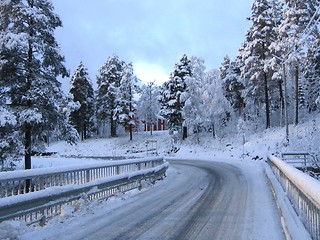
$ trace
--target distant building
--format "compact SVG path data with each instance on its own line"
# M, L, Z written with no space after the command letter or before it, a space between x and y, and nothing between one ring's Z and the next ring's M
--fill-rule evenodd
M145 131L161 131L165 130L165 120L163 119L157 119L157 121L153 123L148 122L144 121L142 121L143 125L144 132Z
M165 121L160 115L158 118L153 124L144 120L140 120L137 116L137 114L135 114L134 120L135 124L136 125L132 125L132 130L133 132L146 131L144 132L151 131L162 131L166 130L166 126ZM97 136L100 137L110 137L110 122L107 120L103 121L99 121L97 125ZM119 124L117 128L117 133L119 134L123 134L124 132L128 132L130 131L129 124L124 127L123 126ZM137 113L136 109L135 113Z
M134 120L135 124L133 125L132 126L132 131L134 132L138 132L139 128L139 119L135 116ZM130 130L130 129L129 125L126 125L124 129L125 129L125 132L129 132Z

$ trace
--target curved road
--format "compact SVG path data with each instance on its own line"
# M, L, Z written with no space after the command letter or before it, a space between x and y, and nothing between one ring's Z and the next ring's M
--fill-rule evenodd
M24 235L21 240L28 239L111 239L143 239L202 239L206 240L211 239L282 239L280 224L267 185L258 185L264 180L256 181L256 176L263 177L260 172L256 172L253 178L238 167L225 163L201 161L171 161L168 178L163 182L159 182L155 186L130 197L117 206L103 202L95 206L93 212L88 211L86 215L79 215L71 218L62 219L60 225L54 225L50 229L50 224L38 231Z
M170 164L179 172L167 183L143 192L144 196L139 196L138 200L130 201L106 215L98 215L89 222L76 227L77 230L65 229L51 239L157 239L241 239L243 234L248 187L246 179L238 168L225 163L216 163L201 161L177 161ZM175 184L167 184L173 182Z

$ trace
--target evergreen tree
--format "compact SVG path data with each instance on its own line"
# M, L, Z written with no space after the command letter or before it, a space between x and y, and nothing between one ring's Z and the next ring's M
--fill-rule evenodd
M272 1L266 0L255 0L252 7L252 16L248 19L252 21L252 27L248 30L246 38L246 45L244 51L243 60L245 63L245 67L244 72L247 78L249 79L247 88L250 88L250 95L254 98L254 102L258 103L257 106L265 105L266 124L266 128L269 128L271 123L270 118L271 113L270 106L270 92L275 92L278 85L273 83L271 80L273 73L272 68L267 64L272 57L270 50L270 45L276 38L276 33L274 30L276 26L274 19L271 18L274 10L273 8Z
M150 125L150 133L152 136L153 125L156 124L159 117L158 114L160 110L160 107L158 99L159 93L159 87L156 86L154 82L150 82L141 87L141 95L138 102L138 112L139 118L147 124Z
M132 139L132 126L136 125L135 118L135 107L134 94L138 91L137 79L134 75L133 68L131 63L126 65L125 64L120 82L119 89L116 100L116 105L115 114L120 124L125 127L129 126L130 142Z
M185 103L181 96L186 90L187 88L186 82L186 78L191 76L191 63L187 56L184 54L179 63L175 65L174 71L172 72L168 81L164 83L160 92L159 100L161 105L160 113L167 121L170 129L176 129L181 130L184 120L182 114L182 110Z
M306 57L303 64L304 68L304 76L306 80L307 90L307 107L309 112L319 111L320 97L320 43L319 24L315 20L320 18L320 14L319 10L314 16L313 21L311 21L309 26L305 34L304 39L307 44L307 52ZM312 12L316 12L320 5L319 1L313 0L309 0L310 4L309 6Z
M118 56L114 55L107 59L106 63L103 65L99 71L99 75L97 78L97 92L96 109L96 113L97 121L101 123L107 122L110 127L110 137L117 137L117 127L118 121L116 112L117 104L116 100L117 100L118 93L125 64L124 62L119 60Z
M192 133L196 134L198 143L199 141L199 133L203 130L204 126L204 114L208 109L208 104L206 107L204 104L204 98L203 93L207 86L205 85L206 77L205 69L204 60L194 57L192 57L190 61L191 76L185 78L187 89L181 94L181 99L184 103L184 106L182 110L182 116L185 122L184 123Z
M243 95L244 86L242 82L241 81L241 70L239 66L238 62L235 61L231 62L229 58L230 57L225 57L224 62L220 68L220 72L221 86L225 97L236 114L237 117L240 117L242 115L245 105L245 101Z
M318 111L320 110L319 105L320 107L320 36L318 33L318 37L315 38L311 44L308 51L306 60L305 61L305 73L304 73L307 83L307 89L308 95L307 104L309 112L313 112Z
M301 64L305 56L305 49L304 42L302 38L304 34L313 35L318 35L318 29L316 28L309 32L308 25L313 16L315 12L316 8L319 4L317 1L313 0L285 0L285 7L283 13L283 20L277 29L278 35L278 40L275 45L278 49L281 48L285 52L283 59L287 62L289 67L289 72L294 72L294 94L292 94L294 97L294 110L295 114L294 123L298 125L299 119L299 86L303 85L301 76L300 71L305 71L301 68Z
M17 122L16 117L3 106L1 106L0 109L0 160L1 166L0 171L5 169L3 168L7 167L11 167L14 165L14 161L18 161L20 154L23 154L22 150L21 152L21 147L22 143L20 141L19 134L16 128Z
M85 67L82 62L81 62L77 68L71 79L70 83L71 83L70 93L73 97L73 101L80 104L79 108L72 112L71 111L70 120L72 124L77 130L82 140L86 139L93 133L94 125L94 116L95 112L94 107L94 92L90 78L86 68Z
M54 13L52 4L46 0L15 0L11 1L1 1L0 10L0 31L1 81L1 86L6 88L7 102L16 116L18 128L24 132L24 141L25 169L31 168L32 139L34 140L43 138L44 131L51 131L55 129L57 125L63 128L67 128L66 120L60 110L59 105L64 97L56 76L67 76L67 71L63 64L64 58L60 53L58 45L54 37L54 32L56 28L61 26L62 24L58 16Z
M219 69L220 73L220 76L219 76L221 80L225 79L227 76L229 71L230 65L231 60L230 59L228 55L227 54L224 58L223 62L220 67Z

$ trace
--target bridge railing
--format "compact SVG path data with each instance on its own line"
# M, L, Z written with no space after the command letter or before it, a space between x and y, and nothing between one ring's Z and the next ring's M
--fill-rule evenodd
M65 204L72 204L84 197L88 200L107 198L119 192L124 192L136 188L140 188L143 181L149 181L153 182L164 177L169 164L161 157L135 160L124 160L112 162L91 164L84 167L63 167L55 168L37 169L0 173L0 222L9 219L21 218L30 223L60 214L62 209ZM30 188L26 190L26 181L30 182Z
M295 210L313 239L320 240L320 182L313 178L302 172L278 158L273 156L268 156L268 162L275 175L280 183L286 192L288 197L292 203Z
M0 198L16 195L24 194L30 192L40 191L49 187L58 186L62 186L72 184L80 185L86 183L99 179L121 174L134 172L140 170L158 166L163 163L163 159L158 157L159 158L153 158L134 160L124 160L108 163L98 163L77 167L64 167L40 169L23 170L8 172L0 172ZM27 180L30 184L25 184ZM27 190L26 186L29 186Z

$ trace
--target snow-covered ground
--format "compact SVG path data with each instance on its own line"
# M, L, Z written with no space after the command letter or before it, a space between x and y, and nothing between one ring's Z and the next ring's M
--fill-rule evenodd
M47 151L58 153L49 157L33 157L32 162L33 168L44 168L65 165L82 165L90 163L94 161L117 160L119 156L124 158L147 157L154 153L154 147L158 155L163 155L168 158L172 157L183 159L202 159L212 161L226 162L234 165L241 169L246 173L248 180L255 182L253 189L255 198L260 198L261 202L270 205L273 200L271 191L267 194L259 194L259 189L264 188L268 188L264 172L265 165L264 161L268 154L273 154L278 155L282 152L291 151L303 151L314 152L316 148L316 143L320 141L315 136L319 136L319 120L314 120L304 124L299 125L298 127L290 126L290 144L285 146L285 132L283 128L275 128L267 130L263 133L259 133L248 136L239 135L228 139L213 139L208 136L201 138L200 143L196 145L191 138L183 142L177 142L166 132L154 132L152 136L148 133L135 133L132 142L128 141L128 136L121 136L117 138L101 139L93 139L78 143L77 145L71 146L63 142L54 143L48 147ZM37 226L27 226L22 223L10 221L0 224L0 239L26 239L27 234L31 232L36 233L37 231L46 232ZM64 214L57 219L49 221L47 225L53 229L63 222L70 218L74 218L79 214L84 217L89 210L90 214L95 209L101 209L102 206L97 202L90 205L86 205L78 211L74 213L69 209L65 209ZM249 225L247 231L256 231L261 235L256 239L263 239L268 236L268 225L275 219L264 219L265 213L263 209L256 209L254 205L249 210L250 216L260 225L263 230L251 229ZM127 201L132 201L132 197L141 194L135 190L126 194L120 198L112 198L105 207L109 209L113 209L119 207ZM175 179L169 176L166 180L158 184L170 184L170 179ZM173 169L169 169L169 175L173 175L178 173ZM156 140L156 142L150 143L148 147L145 140ZM177 153L169 149L178 149ZM19 168L24 168L20 163ZM47 239L44 234L43 239ZM148 191L147 187L144 191Z

